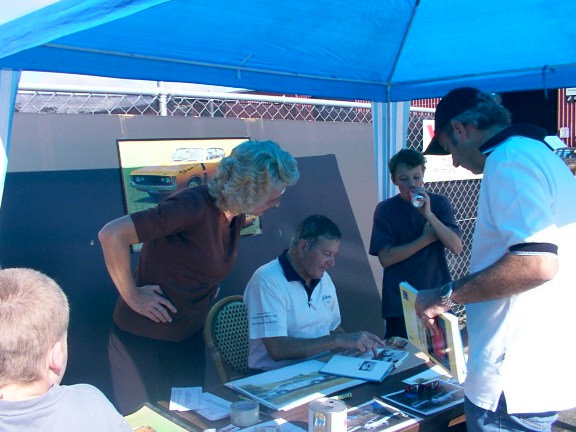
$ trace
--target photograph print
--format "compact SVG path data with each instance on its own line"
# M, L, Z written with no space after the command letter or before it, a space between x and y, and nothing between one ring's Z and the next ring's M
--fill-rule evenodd
M412 416L384 402L377 399L373 399L356 407L349 408L347 412L347 432L379 432L381 431L392 432L406 427L417 422L419 419Z
M449 408L458 404L463 403L464 399L464 391L461 387L445 381L439 380L439 386L433 391L424 391L416 393L408 392L404 390L382 396L384 399L414 411L424 416L432 414Z

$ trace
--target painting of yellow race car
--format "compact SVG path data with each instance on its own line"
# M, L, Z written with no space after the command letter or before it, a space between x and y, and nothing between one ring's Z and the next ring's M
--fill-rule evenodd
M214 147L207 148L195 147L180 147L173 151L168 161L162 164L138 168L130 172L130 185L136 189L147 193L153 198L158 201L172 193L181 189L198 186L206 183L213 175L220 161L226 154L224 148Z
M117 140L124 194L127 213L131 213L149 208L156 205L166 197L179 190L205 184L212 178L220 161L231 153L234 147L250 138L247 137L236 138L193 138L171 139L142 139L138 140L122 139ZM240 235L253 235L261 233L260 220L256 216L247 215L245 226Z
M156 204L170 194L182 189L206 184L208 180L212 178L220 161L231 153L234 147L248 139L244 137L236 138L192 138L170 139L143 139L137 140L123 139L117 140L128 214Z

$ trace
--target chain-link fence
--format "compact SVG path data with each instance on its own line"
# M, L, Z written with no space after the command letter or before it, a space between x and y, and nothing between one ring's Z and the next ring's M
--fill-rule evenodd
M93 114L124 115L143 115L234 118L251 119L269 119L372 123L370 102L349 102L333 101L334 105L330 105L328 101L320 101L311 99L260 95L254 95L252 100L244 93L241 100L230 93L230 98L194 97L164 94L109 94L78 91L56 91L26 90L18 92L15 111L23 113Z
M29 113L96 114L119 115L125 114L134 115L209 117L255 119L267 119L372 123L371 105L368 101L347 102L267 95L246 94L229 94L212 97L210 95L170 94L159 91L146 92L134 89L111 92L75 90L68 91L31 89L18 91L15 112ZM464 180L460 181L432 182L427 185L430 190L448 196L455 209L457 219L462 228L464 248L460 255L448 254L449 263L453 277L458 278L467 274L469 269L470 246L475 223L477 200L480 180ZM411 108L407 147L422 151L423 133L422 120L434 118L434 113L425 109Z

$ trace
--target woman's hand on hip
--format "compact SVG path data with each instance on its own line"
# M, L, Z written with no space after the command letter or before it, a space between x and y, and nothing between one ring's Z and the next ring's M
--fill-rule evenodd
M168 299L163 296L163 292L159 285L148 285L137 288L137 295L126 301L127 303L133 310L157 323L163 323L172 322L171 313L176 313L177 311L175 307Z

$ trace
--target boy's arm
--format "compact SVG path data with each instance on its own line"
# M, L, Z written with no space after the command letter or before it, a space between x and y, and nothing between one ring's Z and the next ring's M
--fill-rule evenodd
M462 241L459 234L445 224L450 223L456 224L454 217L454 212L452 207L447 198L442 196L437 203L437 209L440 219L436 214L432 212L431 205L431 198L423 188L420 192L424 197L424 204L419 210L433 229L436 236L450 251L456 254L460 253L462 249ZM448 222L443 222L443 220Z
M444 224L438 219L434 213L430 212L426 217L428 222L433 228L435 233L438 238L444 245L448 249L455 254L459 254L462 250L463 245L460 236Z
M430 244L438 240L438 238L433 228L430 224L426 224L423 230L422 235L411 242L402 245L385 247L378 252L378 258L381 265L385 268L405 260Z

